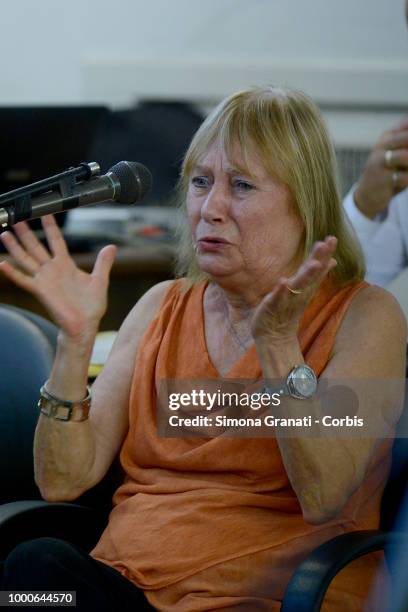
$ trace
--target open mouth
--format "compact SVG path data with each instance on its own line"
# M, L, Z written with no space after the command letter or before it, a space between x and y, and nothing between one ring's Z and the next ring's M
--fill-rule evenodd
M198 240L199 243L220 244L229 244L228 241L225 240L221 238L209 237L204 237Z

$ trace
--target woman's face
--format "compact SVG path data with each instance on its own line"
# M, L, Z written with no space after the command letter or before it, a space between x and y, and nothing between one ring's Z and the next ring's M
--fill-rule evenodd
M250 168L252 177L242 173L230 162L222 148L215 143L207 152L192 171L187 196L187 212L200 268L212 276L215 280L245 285L255 283L268 287L280 277L293 272L293 261L303 236L303 225L295 209L289 189L268 176L260 161L254 160ZM234 157L239 164L240 158L238 150Z

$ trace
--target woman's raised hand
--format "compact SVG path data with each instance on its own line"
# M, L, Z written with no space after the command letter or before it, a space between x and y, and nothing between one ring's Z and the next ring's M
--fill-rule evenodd
M281 277L272 291L265 296L255 311L252 321L252 333L255 341L263 339L275 342L293 342L297 337L299 323L304 310L310 298L320 283L332 268L336 266L336 261L333 257L338 240L332 236L328 236L324 241L315 243L310 254L291 278Z
M33 294L46 308L55 322L67 336L73 339L80 339L96 333L101 319L106 310L109 275L116 253L116 247L112 245L105 246L98 254L92 273L88 274L77 267L68 252L66 244L53 216L48 215L41 218L49 249L45 248L25 222L17 223L14 227L18 239L10 232L1 233L1 240L7 250L14 258L13 264L5 261L0 262L0 271L15 284Z

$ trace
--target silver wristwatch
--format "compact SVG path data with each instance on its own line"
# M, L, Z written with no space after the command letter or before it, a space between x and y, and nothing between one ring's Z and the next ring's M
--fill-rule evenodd
M269 395L278 393L283 396L289 396L296 399L304 400L309 399L315 395L317 390L317 378L314 370L305 364L294 366L287 376L285 384L278 390L273 390L267 387L264 388L264 392L271 394Z
M317 390L317 378L315 373L312 368L304 364L303 365L295 366L290 372L286 380L286 387L288 394L292 397L299 399L309 399L315 395Z

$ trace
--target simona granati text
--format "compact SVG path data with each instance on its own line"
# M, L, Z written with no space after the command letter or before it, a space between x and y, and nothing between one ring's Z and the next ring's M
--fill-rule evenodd
M267 415L262 418L255 418L249 417L235 418L219 415L212 417L205 415L197 415L193 417L187 417L176 415L170 415L169 420L170 426L177 427L260 427L264 426L271 427L312 427L313 424L321 424L326 427L363 427L364 420L355 416L352 417L348 416L340 418L336 418L329 415L324 416L320 419L313 419L309 416L294 418L275 417L271 415Z

